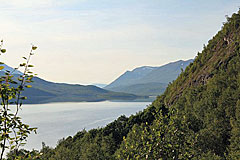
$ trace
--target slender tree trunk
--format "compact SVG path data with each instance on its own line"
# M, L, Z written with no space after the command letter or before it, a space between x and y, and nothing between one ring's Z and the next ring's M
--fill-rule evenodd
M7 112L5 104L5 102L3 99L3 108L6 113L6 114L3 114L4 118L5 118L4 123L4 136L6 136L7 128L6 119ZM4 139L2 151L0 159L1 158L0 160L4 159L3 158L3 156L5 149L6 145L5 147L6 143L6 137L4 137ZM3 97L3 96L1 93L2 97Z
M4 159L3 158L3 156L5 149L6 139L4 139L4 142L1 155L1 159L0 160Z

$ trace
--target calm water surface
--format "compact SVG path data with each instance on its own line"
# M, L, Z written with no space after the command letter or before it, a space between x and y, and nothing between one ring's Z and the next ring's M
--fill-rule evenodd
M69 103L54 103L48 104L28 105L24 105L19 115L22 117L24 122L28 124L32 127L38 127L37 134L32 134L28 139L27 145L24 146L24 148L29 149L40 149L43 141L49 146L54 147L59 139L75 134L84 128L88 130L93 128L102 127L111 122L121 115L125 115L128 116L144 109L151 102L110 102L106 101L104 102L91 102Z

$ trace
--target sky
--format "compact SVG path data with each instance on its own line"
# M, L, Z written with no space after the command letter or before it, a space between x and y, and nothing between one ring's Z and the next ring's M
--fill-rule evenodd
M126 71L142 66L158 66L182 59L185 60L195 57L202 49L205 44L221 29L222 25L226 20L225 15L229 16L238 11L240 4L240 0L6 0L0 0L0 39L4 39L4 46L7 50L6 54L0 56L0 60L4 62L11 67L15 67L23 61L22 57L28 55L32 44L39 46L30 62L35 66L33 70L40 77L48 81L81 84L103 83L108 84Z

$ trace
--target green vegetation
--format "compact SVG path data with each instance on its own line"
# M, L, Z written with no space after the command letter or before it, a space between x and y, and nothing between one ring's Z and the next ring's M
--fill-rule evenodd
M40 159L58 160L60 159L73 160L80 159L85 160L106 159L164 159L178 159L207 160L211 159L218 160L240 160L240 56L240 11L228 18L221 31L218 32L203 50L189 66L180 74L178 78L169 85L163 95L159 96L154 102L143 111L129 117L122 116L110 124L103 128L93 129L89 131L80 131L75 136L60 140L56 148L52 149L44 145L41 151L42 155Z
M22 92L23 92L25 88L31 88L32 86L28 84L32 82L33 75L29 68L33 67L33 65L30 65L29 62L32 55L35 54L32 52L38 48L36 46L32 46L32 48L28 58L24 57L22 58L27 62L21 63L17 69L22 66L24 69L24 73L14 80L13 76L11 72L7 70L3 73L5 74L0 77L0 97L1 101L0 112L0 160L2 160L5 152L8 150L15 154L17 158L19 154L19 147L24 145L26 140L28 136L32 131L36 132L36 128L30 128L30 126L22 122L21 117L18 116L18 113L22 105L22 101L28 97L22 96ZM0 49L0 53L5 53L6 49L2 49L3 43L1 40ZM3 70L4 68L3 62L0 62L1 66L0 65L0 70Z

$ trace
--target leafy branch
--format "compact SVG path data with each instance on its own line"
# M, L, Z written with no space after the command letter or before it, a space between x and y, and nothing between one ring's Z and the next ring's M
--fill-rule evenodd
M32 80L34 76L33 72L30 71L30 68L34 66L29 63L32 55L34 55L33 51L34 51L38 48L32 44L31 50L27 58L23 57L25 62L21 64L11 72L7 70L3 72L4 67L2 62L0 62L0 70L3 74L0 78L0 97L1 101L0 110L0 160L3 160L4 153L7 149L11 151L14 151L17 156L18 154L19 147L24 145L27 138L31 132L36 132L37 128L32 128L28 125L23 123L21 119L18 115L19 110L23 104L23 100L28 98L22 95L22 91L23 92L25 88L31 88L32 86L28 84L33 82ZM14 77L14 73L18 68L23 68L24 72L20 75L18 77ZM0 53L6 53L6 49L3 49L3 39L0 44ZM12 106L15 106L15 111L14 109ZM11 110L10 108L11 105Z

